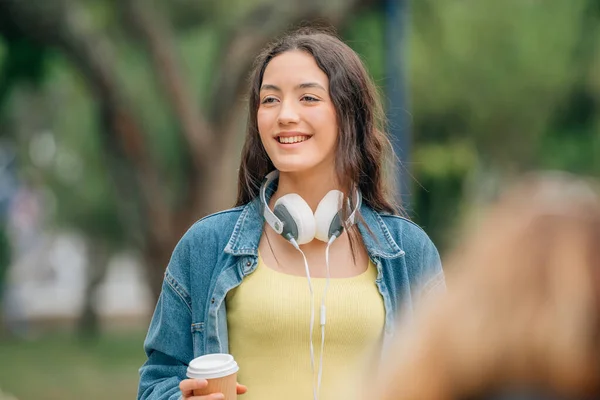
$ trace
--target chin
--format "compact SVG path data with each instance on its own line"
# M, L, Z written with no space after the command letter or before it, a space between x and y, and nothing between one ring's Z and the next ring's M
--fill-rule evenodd
M274 162L275 167L281 172L288 173L296 173L305 172L315 168L318 164L314 163L300 162L294 163L296 162L282 161L284 162Z
M306 171L310 169L310 166L300 165L294 165L286 163L282 163L280 164L274 164L277 169L281 172L288 173L295 173L302 172Z

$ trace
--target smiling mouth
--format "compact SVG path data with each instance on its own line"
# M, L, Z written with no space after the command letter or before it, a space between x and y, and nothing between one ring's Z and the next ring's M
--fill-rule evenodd
M288 137L280 136L275 139L280 143L285 144L293 144L303 142L310 139L312 137L310 136L305 136L301 135L303 136L290 136Z

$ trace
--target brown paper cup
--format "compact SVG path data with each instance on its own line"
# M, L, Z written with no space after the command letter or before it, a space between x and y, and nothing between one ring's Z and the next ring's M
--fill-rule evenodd
M233 400L237 399L237 379L238 365L230 354L210 354L196 358L190 362L187 371L188 378L205 379L208 381L208 387L201 390L194 390L195 396L217 393L223 393L226 400Z
M208 384L207 388L199 390L194 390L194 396L208 395L214 393L223 393L225 397L225 400L233 400L237 399L237 372L225 377L212 379L208 379Z

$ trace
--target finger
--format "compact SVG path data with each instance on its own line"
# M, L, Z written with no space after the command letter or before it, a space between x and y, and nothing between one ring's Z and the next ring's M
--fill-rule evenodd
M245 394L247 391L247 387L243 385L239 384L237 384L237 393L238 395Z
M183 397L186 398L192 396L193 390L198 389L203 389L208 385L208 381L203 379L188 379L181 381L179 387Z

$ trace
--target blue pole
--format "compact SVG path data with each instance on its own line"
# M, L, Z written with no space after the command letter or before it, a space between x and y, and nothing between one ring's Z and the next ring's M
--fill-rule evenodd
M406 42L408 23L408 0L384 0L385 10L385 55L386 89L387 107L386 111L390 136L396 156L401 161L398 166L397 187L397 199L402 205L407 214L411 215L410 202L410 187L411 177L409 168L411 160L411 148L410 115L408 110L406 76L405 66L407 53Z

